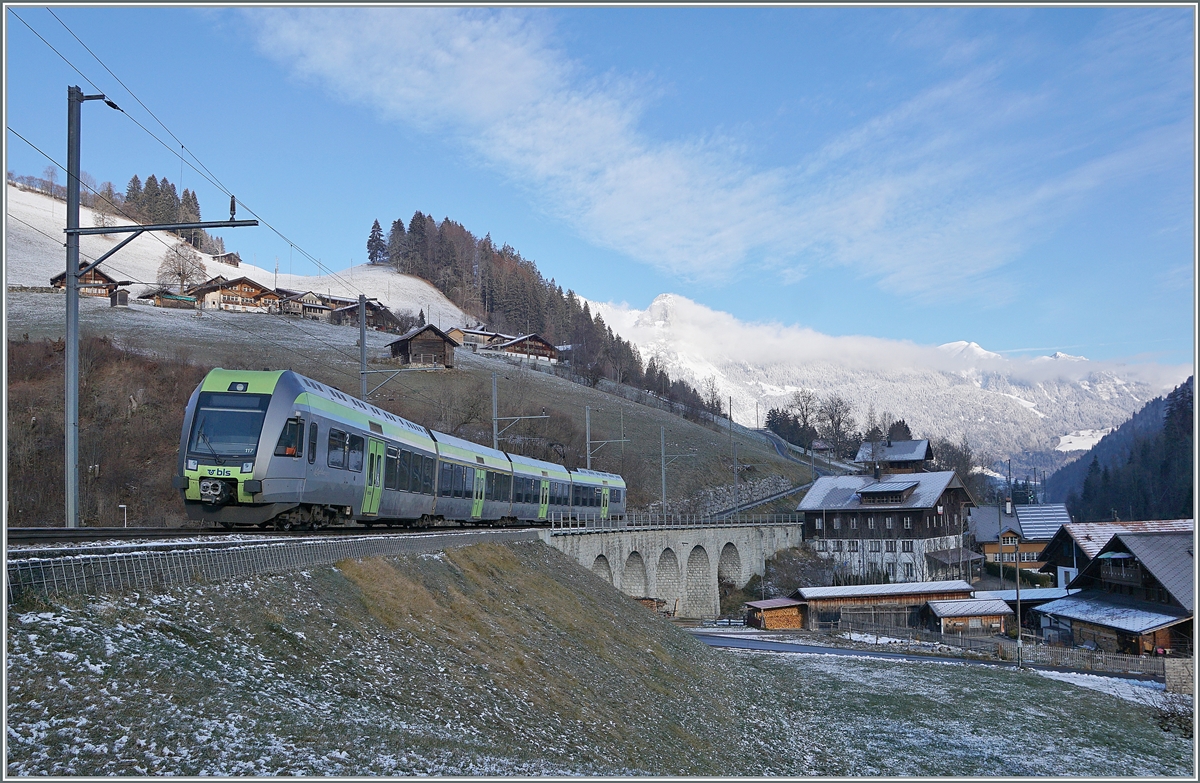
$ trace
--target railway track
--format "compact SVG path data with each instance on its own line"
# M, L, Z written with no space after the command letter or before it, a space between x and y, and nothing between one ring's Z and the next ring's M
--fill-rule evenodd
M220 527L83 528L6 528L7 544L65 544L107 541L157 541L203 537L219 538L237 536L237 540L275 538L383 535L390 533L407 533L463 531L472 528L447 527L407 528L363 527L310 530L239 529L231 530Z

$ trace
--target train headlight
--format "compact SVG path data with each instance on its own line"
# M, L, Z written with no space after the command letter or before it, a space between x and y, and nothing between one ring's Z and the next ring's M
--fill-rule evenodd
M198 461L195 459L188 459L186 462L186 470L198 470Z
M253 467L254 463L251 461L242 463L242 473L250 473L253 471Z

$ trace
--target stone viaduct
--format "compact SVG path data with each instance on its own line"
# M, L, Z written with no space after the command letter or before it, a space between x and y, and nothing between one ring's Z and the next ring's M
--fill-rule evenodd
M742 588L754 573L762 576L766 558L783 549L798 546L802 540L802 525L795 522L714 526L661 526L619 529L554 529L549 531L548 542L628 595L661 599L678 617L696 619L714 618L720 613L718 584L728 582Z

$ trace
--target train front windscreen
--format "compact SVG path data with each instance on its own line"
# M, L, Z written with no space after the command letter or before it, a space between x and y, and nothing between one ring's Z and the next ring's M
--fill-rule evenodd
M270 395L214 392L203 392L199 397L188 448L189 454L193 456L242 459L254 456L270 399Z

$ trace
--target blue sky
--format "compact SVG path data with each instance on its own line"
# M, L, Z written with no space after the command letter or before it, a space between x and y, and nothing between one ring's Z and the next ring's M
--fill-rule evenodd
M1093 359L1192 363L1194 325L1194 16L1191 8L335 9L80 8L53 10L241 201L332 270L363 262L369 224L409 218L418 209L516 247L548 276L590 298L643 308L659 293L674 292L747 321L802 325L830 335L868 335L932 344L965 339L1010 356L1059 350ZM14 11L135 118L177 149L177 145L44 7L6 10L6 124L60 161L65 155L65 87L86 82L13 15ZM223 218L228 198L126 118L96 102L84 106L83 167L99 181L157 174L198 191L206 220ZM261 266L311 273L314 267L272 231L262 228L225 232L227 245ZM7 170L39 175L48 161L6 132Z

